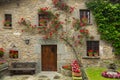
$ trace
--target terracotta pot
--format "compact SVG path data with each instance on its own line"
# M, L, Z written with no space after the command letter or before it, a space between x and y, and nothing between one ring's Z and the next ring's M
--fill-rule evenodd
M10 27L10 24L5 24L6 27Z
M81 75L81 71L80 73L72 72L72 75L76 77L81 77L82 73Z
M95 53L94 56L98 56L98 53Z
M92 53L88 53L89 56L93 56L93 54Z

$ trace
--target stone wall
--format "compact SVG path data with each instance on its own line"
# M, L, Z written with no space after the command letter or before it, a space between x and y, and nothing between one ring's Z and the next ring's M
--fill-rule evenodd
M0 6L0 47L1 47L5 48L6 52L5 56L4 57L8 59L10 61L17 61L15 60L9 59L8 52L10 48L11 48L13 44L18 48L19 52L19 59L16 60L19 61L34 61L38 62L39 65L38 66L39 72L41 69L41 49L40 49L42 44L45 44L42 38L42 36L38 35L39 34L33 35L28 34L21 32L21 31L23 27L18 24L18 22L20 18L24 18L31 21L33 25L38 25L38 9L41 7L50 7L52 12L57 12L55 8L54 8L52 3L51 0L20 0L22 1L18 3L14 2L9 4L7 4ZM95 24L93 15L91 13L91 25L88 25L88 29L90 30L90 35L91 35L95 36L94 40L99 40L100 42L100 59L83 59L82 61L85 66L89 66L89 64L101 65L99 64L102 63L102 60L111 59L115 56L112 53L112 49L111 45L101 40L100 39L100 35L97 31L97 25ZM51 44L52 43L57 45L58 47L58 67L59 65L58 69L62 64L69 63L75 58L73 53L72 52L69 47L65 46L66 45L60 42L54 42L48 41L47 44ZM79 19L79 9L87 9L85 5L84 0L66 0L67 3L72 6L76 7L74 12L70 15L69 15L71 18L74 17ZM12 14L12 29L4 29L3 27L4 14ZM83 45L85 46L81 47L80 52L84 55L82 56L86 56L86 45ZM62 12L60 12L61 16L60 15L60 20L64 20L67 16ZM31 39L30 40L30 44L28 45L26 45L24 40L27 38ZM66 25L68 26L72 25L70 24ZM65 24L64 26L66 26Z

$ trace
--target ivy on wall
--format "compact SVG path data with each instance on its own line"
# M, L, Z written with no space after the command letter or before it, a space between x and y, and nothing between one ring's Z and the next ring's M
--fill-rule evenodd
M105 40L110 43L111 43L115 50L115 54L120 54L120 5L119 3L113 4L109 1L108 0L104 1L106 0L93 0L86 3L86 4L89 9L92 10L93 14L95 18L95 20L97 24L98 30L101 34L101 39Z

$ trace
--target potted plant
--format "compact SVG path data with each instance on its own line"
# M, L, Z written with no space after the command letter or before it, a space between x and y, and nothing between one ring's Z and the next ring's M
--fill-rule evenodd
M0 48L0 57L3 57L4 53L4 49L2 48Z
M93 50L88 50L88 56L93 56Z
M98 51L96 51L92 54L94 54L94 56L98 56Z
M63 65L62 68L66 70L71 70L71 65L69 64L65 64L67 65Z
M11 21L7 20L5 21L4 22L5 27L6 26L10 26L11 25Z

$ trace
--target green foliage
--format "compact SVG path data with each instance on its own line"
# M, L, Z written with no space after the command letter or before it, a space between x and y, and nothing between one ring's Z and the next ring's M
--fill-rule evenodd
M92 10L94 16L97 24L98 30L101 34L101 39L105 40L112 44L112 45L115 49L115 54L120 54L120 5L119 3L115 4L110 3L108 0L104 1L106 0L93 0L87 3L86 4L89 9Z

